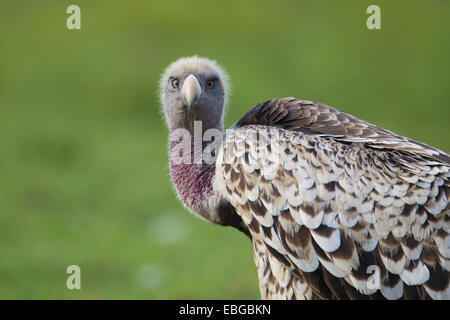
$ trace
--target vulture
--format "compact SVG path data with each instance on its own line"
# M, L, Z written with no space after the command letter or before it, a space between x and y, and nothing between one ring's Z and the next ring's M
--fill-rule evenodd
M450 154L438 149L402 136L321 103L291 97L274 99L257 104L229 129L224 132L224 113L229 87L227 74L215 61L196 56L179 59L166 68L160 80L160 98L169 133L170 176L176 193L187 209L199 217L213 224L235 227L251 240L262 299L420 299L450 299L449 273L450 269Z

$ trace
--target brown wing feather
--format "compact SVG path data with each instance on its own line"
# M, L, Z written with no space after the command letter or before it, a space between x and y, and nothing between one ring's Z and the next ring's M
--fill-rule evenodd
M450 157L448 153L427 145L396 134L378 126L368 123L340 110L328 106L320 103L288 97L289 98L273 99L257 105L244 115L232 128L237 128L249 125L262 125L271 126L293 131L297 131L309 134L319 134L334 135L336 139L349 142L361 142L372 147L408 151L425 155L436 160L450 164Z

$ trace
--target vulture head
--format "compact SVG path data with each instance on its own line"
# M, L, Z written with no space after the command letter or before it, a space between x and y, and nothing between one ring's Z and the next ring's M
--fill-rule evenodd
M171 131L178 128L192 129L194 121L201 121L204 129L213 128L223 130L223 119L228 87L228 77L225 72L215 61L195 56L190 57L181 58L174 62L166 69L161 78L160 87L161 102L168 125Z

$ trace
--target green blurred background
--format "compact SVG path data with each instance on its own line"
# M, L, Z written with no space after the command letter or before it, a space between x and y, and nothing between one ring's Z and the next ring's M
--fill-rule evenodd
M78 299L117 298L133 299L260 298L250 242L237 231L207 224L187 212L174 194L169 178L167 155L167 131L159 109L157 83L163 68L179 57L195 54L216 59L230 74L233 87L226 122L228 127L255 104L274 97L291 96L318 101L340 108L370 122L445 150L450 150L450 22L450 1L222 1L79 1L75 0L35 1L1 0L0 10L0 298ZM82 274L82 290L67 290L65 269L72 264L80 265ZM66 28L66 7L72 4L81 6L82 29L70 31ZM370 31L366 27L366 8L370 3L381 6L381 30Z

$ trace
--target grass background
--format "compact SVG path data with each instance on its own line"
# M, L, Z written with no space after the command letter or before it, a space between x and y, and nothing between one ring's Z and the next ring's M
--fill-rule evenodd
M445 150L450 150L450 81L450 1L418 1L224 1L85 1L81 0L35 1L1 0L0 9L0 298L78 299L115 298L135 299L260 298L250 242L241 234L231 229L209 225L189 214L176 199L169 180L167 160L167 132L159 110L157 83L163 68L179 57L196 54L215 59L225 67L232 79L233 91L226 120L227 128L255 104L274 97L291 96L318 101L340 108L370 122ZM370 31L365 27L367 5L375 3L381 7L382 30ZM66 267L72 264L80 265L82 273L82 290L66 290ZM66 7L75 3L81 7L82 29L70 31L66 27Z

